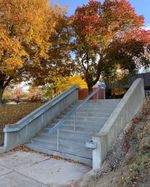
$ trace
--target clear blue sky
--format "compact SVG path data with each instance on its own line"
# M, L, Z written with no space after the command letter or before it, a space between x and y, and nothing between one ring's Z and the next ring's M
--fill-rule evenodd
M150 30L150 0L129 0L129 1L135 9L137 14L142 15L145 17L145 26L149 27ZM57 3L61 5L63 7L65 7L67 4L69 7L68 13L70 14L74 13L74 12L77 7L83 5L81 4L85 4L89 1L87 0L51 0L52 3ZM100 0L102 1L104 0Z

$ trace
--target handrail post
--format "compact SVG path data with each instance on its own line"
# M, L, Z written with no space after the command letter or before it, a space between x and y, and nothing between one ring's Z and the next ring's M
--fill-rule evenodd
M76 112L75 110L74 122L74 131L76 131Z
M99 92L98 90L96 96L97 94L97 102L98 100Z
M59 151L59 134L60 136L59 128L57 128L57 151Z
M85 112L86 110L86 116L88 121L89 110L88 112L88 107L87 105Z

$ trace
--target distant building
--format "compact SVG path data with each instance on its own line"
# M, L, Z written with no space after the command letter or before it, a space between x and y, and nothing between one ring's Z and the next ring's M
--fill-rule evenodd
M116 95L111 94L114 92L112 92L114 88L123 88L125 91L129 89L133 82L138 78L143 78L144 82L144 84L145 94L148 95L146 94L150 95L150 72L146 72L148 73L142 73L138 74L131 78L130 79L128 83L129 84L123 85L119 84L121 83L116 82L113 86L114 87L107 85L106 96L106 98L119 97L121 97L125 94L114 96Z
M148 73L143 73L135 75L131 80L128 86L130 87L130 86L135 79L139 78L143 78L144 80L144 86L145 90L150 90L150 72L146 72Z

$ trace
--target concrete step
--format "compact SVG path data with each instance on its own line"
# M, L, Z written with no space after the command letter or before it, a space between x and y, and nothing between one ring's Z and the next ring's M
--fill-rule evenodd
M116 106L111 107L101 106L94 107L92 106L88 107L90 106L85 106L81 108L77 111L75 112L80 112L84 111L88 112L86 111L91 112L99 112L97 113L101 112L106 111L104 112L108 111L112 111Z
M94 112L101 110L109 110L113 109L116 105L114 106L110 106L112 107L103 105L102 106L100 105L96 105L98 106L93 105L87 106L89 105L85 106L87 105L83 106L76 111L82 111L84 109L85 110L86 109L88 111L96 111Z
M101 118L105 116L106 114L107 117L111 114L113 110L109 110L105 111L105 112L103 115L101 111L97 112L99 111L96 112L92 111L93 112L89 111L88 112L84 110L85 111L80 111L75 114L74 114L67 118L72 118L76 116L77 117L83 117L81 118L85 117L83 118L88 117L101 117Z
M89 100L88 103L95 103L95 101L101 103L115 103L113 102L117 103L115 102L120 102L121 99L100 99L96 100Z
M85 131L87 132L76 131L65 129L60 129L59 134L59 138L60 140L64 140L78 142L85 142L91 140L93 135L97 132L96 131L94 128L94 131ZM44 131L43 131L35 137L32 139L36 138L40 138L41 140L41 138L45 139L45 138L49 140L49 141L54 139L55 141L57 138L57 133L56 131L54 132L49 133Z
M57 118L51 124L51 126L45 128L30 141L32 142L26 145L35 151L39 151L45 153L52 154L60 156L74 160L91 165L92 163L92 150L90 150L85 147L85 142L90 141L95 134L100 131L106 121L116 107L120 100L89 100L88 102L79 109L77 110L76 114L73 113L65 119L61 127L59 127L59 150L57 150L57 129L53 130L55 131L50 132L51 127L55 126L68 112L72 111L76 108L75 107L79 106L82 101L77 102L75 105L71 106L66 110ZM75 129L74 130L74 125L75 121L76 123Z
M64 121L63 125L72 126L74 126L75 121L76 121L76 125L78 126L82 125L80 126L100 126L100 128L102 124L108 119L109 115L106 116L108 117L104 116L106 117L96 116L97 117L91 116L84 116L80 115L82 116L76 116L76 120L74 115L74 117L72 116L71 116L67 119ZM44 129L48 129L54 127L57 123L58 122L59 122L59 120L55 122L54 122L48 125L47 128Z
M96 116L88 116L84 115L76 116L71 116L67 119L66 119L64 123L68 123L68 122L70 123L74 123L75 120L77 124L81 124L80 123L82 124L82 122L90 122L91 123L92 121L93 125L95 122L96 124L100 122L100 123L104 123L108 118L110 115L110 114L106 116L108 117Z
M109 101L109 102L106 100L101 100L100 102L94 101L93 102L89 101L86 103L84 104L87 105L95 105L95 106L99 105L103 105L110 106L114 104L114 105L120 102L120 100L116 101Z
M35 151L36 151L49 154L52 155L61 157L67 159L79 162L87 165L92 166L92 159L88 159L83 157L80 157L72 154L62 153L64 152L53 151L48 148L45 147L44 149L42 145L28 144L26 144L26 146Z
M60 126L59 131L60 136L64 136L68 138L69 139L71 139L74 135L76 138L80 138L80 136L85 138L86 140L86 137L92 137L93 136L93 132L91 131L86 131L84 132L76 130L75 131L72 129L68 130L70 129L62 129ZM53 136L58 132L56 130L51 132L47 131L42 131L42 133L49 134L47 135Z
M61 126L64 127L68 128L72 127L71 128L75 127L79 128L80 127L86 129L84 130L88 129L91 130L89 129L93 129L95 128L99 129L103 126L104 122L108 119L106 118L105 117L103 121L94 121L96 122L90 121L92 122L88 121L85 117L85 121L84 119L80 121L82 122L80 124L79 121L69 120L69 119L65 121L65 123Z
M92 138L92 137L94 134L99 132L100 128L100 127L95 127L96 128L90 127L92 128L85 128L84 126L80 127L82 126L75 127L75 130L73 126L63 126L59 128L59 134L60 138L65 139L70 137L70 139L75 139L73 140L80 139L78 140L83 139ZM46 136L48 139L48 137L52 138L50 137L55 137L57 136L57 132L56 131L54 132L50 132L46 129L44 129L40 134L35 137ZM101 125L101 129L102 127ZM68 134L69 132L69 136Z
M119 102L115 102L111 103L112 102L108 103L102 103L98 102L100 103L87 103L83 106L85 107L89 107L90 108L95 107L93 108L102 107L106 107L111 108L116 106L116 104L117 106Z
M86 148L85 145L86 144L80 144L80 145L74 142L74 144L68 143L70 142L63 141L59 141L59 150L57 150L57 143L53 144L44 139L36 139L38 140L34 140L33 139L32 144L35 146L39 145L43 147L44 148L54 151L59 151L64 153L71 154L81 157L91 159L92 157L92 151Z
M101 100L100 102L94 101L93 102L89 101L86 103L84 104L87 105L95 105L95 106L99 105L103 105L110 106L114 104L114 105L119 103L120 101L121 100L113 101Z
M89 106L88 105L83 107L82 107L77 110L77 112L80 111L84 111L84 110L93 112L92 111L98 112L97 111L99 112L100 111L110 110L113 110L114 107L116 107L116 105L114 106L108 107L110 106L100 106L102 105L96 106L91 106L93 105Z
M57 144L57 136L50 136L47 134L40 134L40 135L32 139L31 142L38 141L40 141L44 143L47 142L45 143L49 143L49 145L56 146ZM75 144L73 143L79 144L77 145L84 144L85 146L86 141L89 141L92 139L90 137L86 140L85 137L81 137L77 138L78 137L73 137L72 139L68 140L68 138L64 136L60 136L59 138L61 142L65 143L69 143L69 147L71 142L72 143Z
M91 108L91 109L90 111L88 107L88 111L87 113L87 108L83 107L84 108L80 108L76 113L76 114L77 115L73 114L69 117L70 119L75 117L75 116L80 118L95 117L93 116L97 117L101 116L100 117L106 116L108 117L112 112L114 108L115 107L109 108L107 108L107 109L103 107L102 109L102 107L98 108ZM64 114L62 115L53 121L53 123L56 123L60 121L60 118L61 120L64 116Z
M55 136L52 137L44 135L45 136L39 136L32 139L31 142L40 142L45 144L49 144L48 145L53 147L54 145L54 149L56 149L57 143L57 137ZM61 144L66 146L67 147L72 147L72 145L76 144L77 147L85 147L85 145L87 141L84 140L86 139L76 139L78 138L74 139L70 139L68 142L68 139L64 137L62 138L59 139L60 146ZM91 139L88 139L89 142Z
M84 133L91 131L89 132L94 132L95 133L99 132L102 127L104 125L101 125L101 127L97 126L98 127L94 126L96 127L90 126L92 127L78 126L76 125L75 127L72 125L73 126L68 126L64 125L60 128L66 130L67 129L68 130L72 130L73 132L74 129L74 127L76 131L86 132Z

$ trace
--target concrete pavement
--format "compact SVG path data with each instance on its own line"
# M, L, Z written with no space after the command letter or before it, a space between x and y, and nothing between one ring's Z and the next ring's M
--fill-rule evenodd
M71 186L72 183L80 179L84 174L88 172L91 168L87 166L81 164L69 162L68 161L51 158L50 156L46 156L42 154L33 152L27 152L18 151L14 152L10 152L2 154L0 154L0 187L60 187Z

